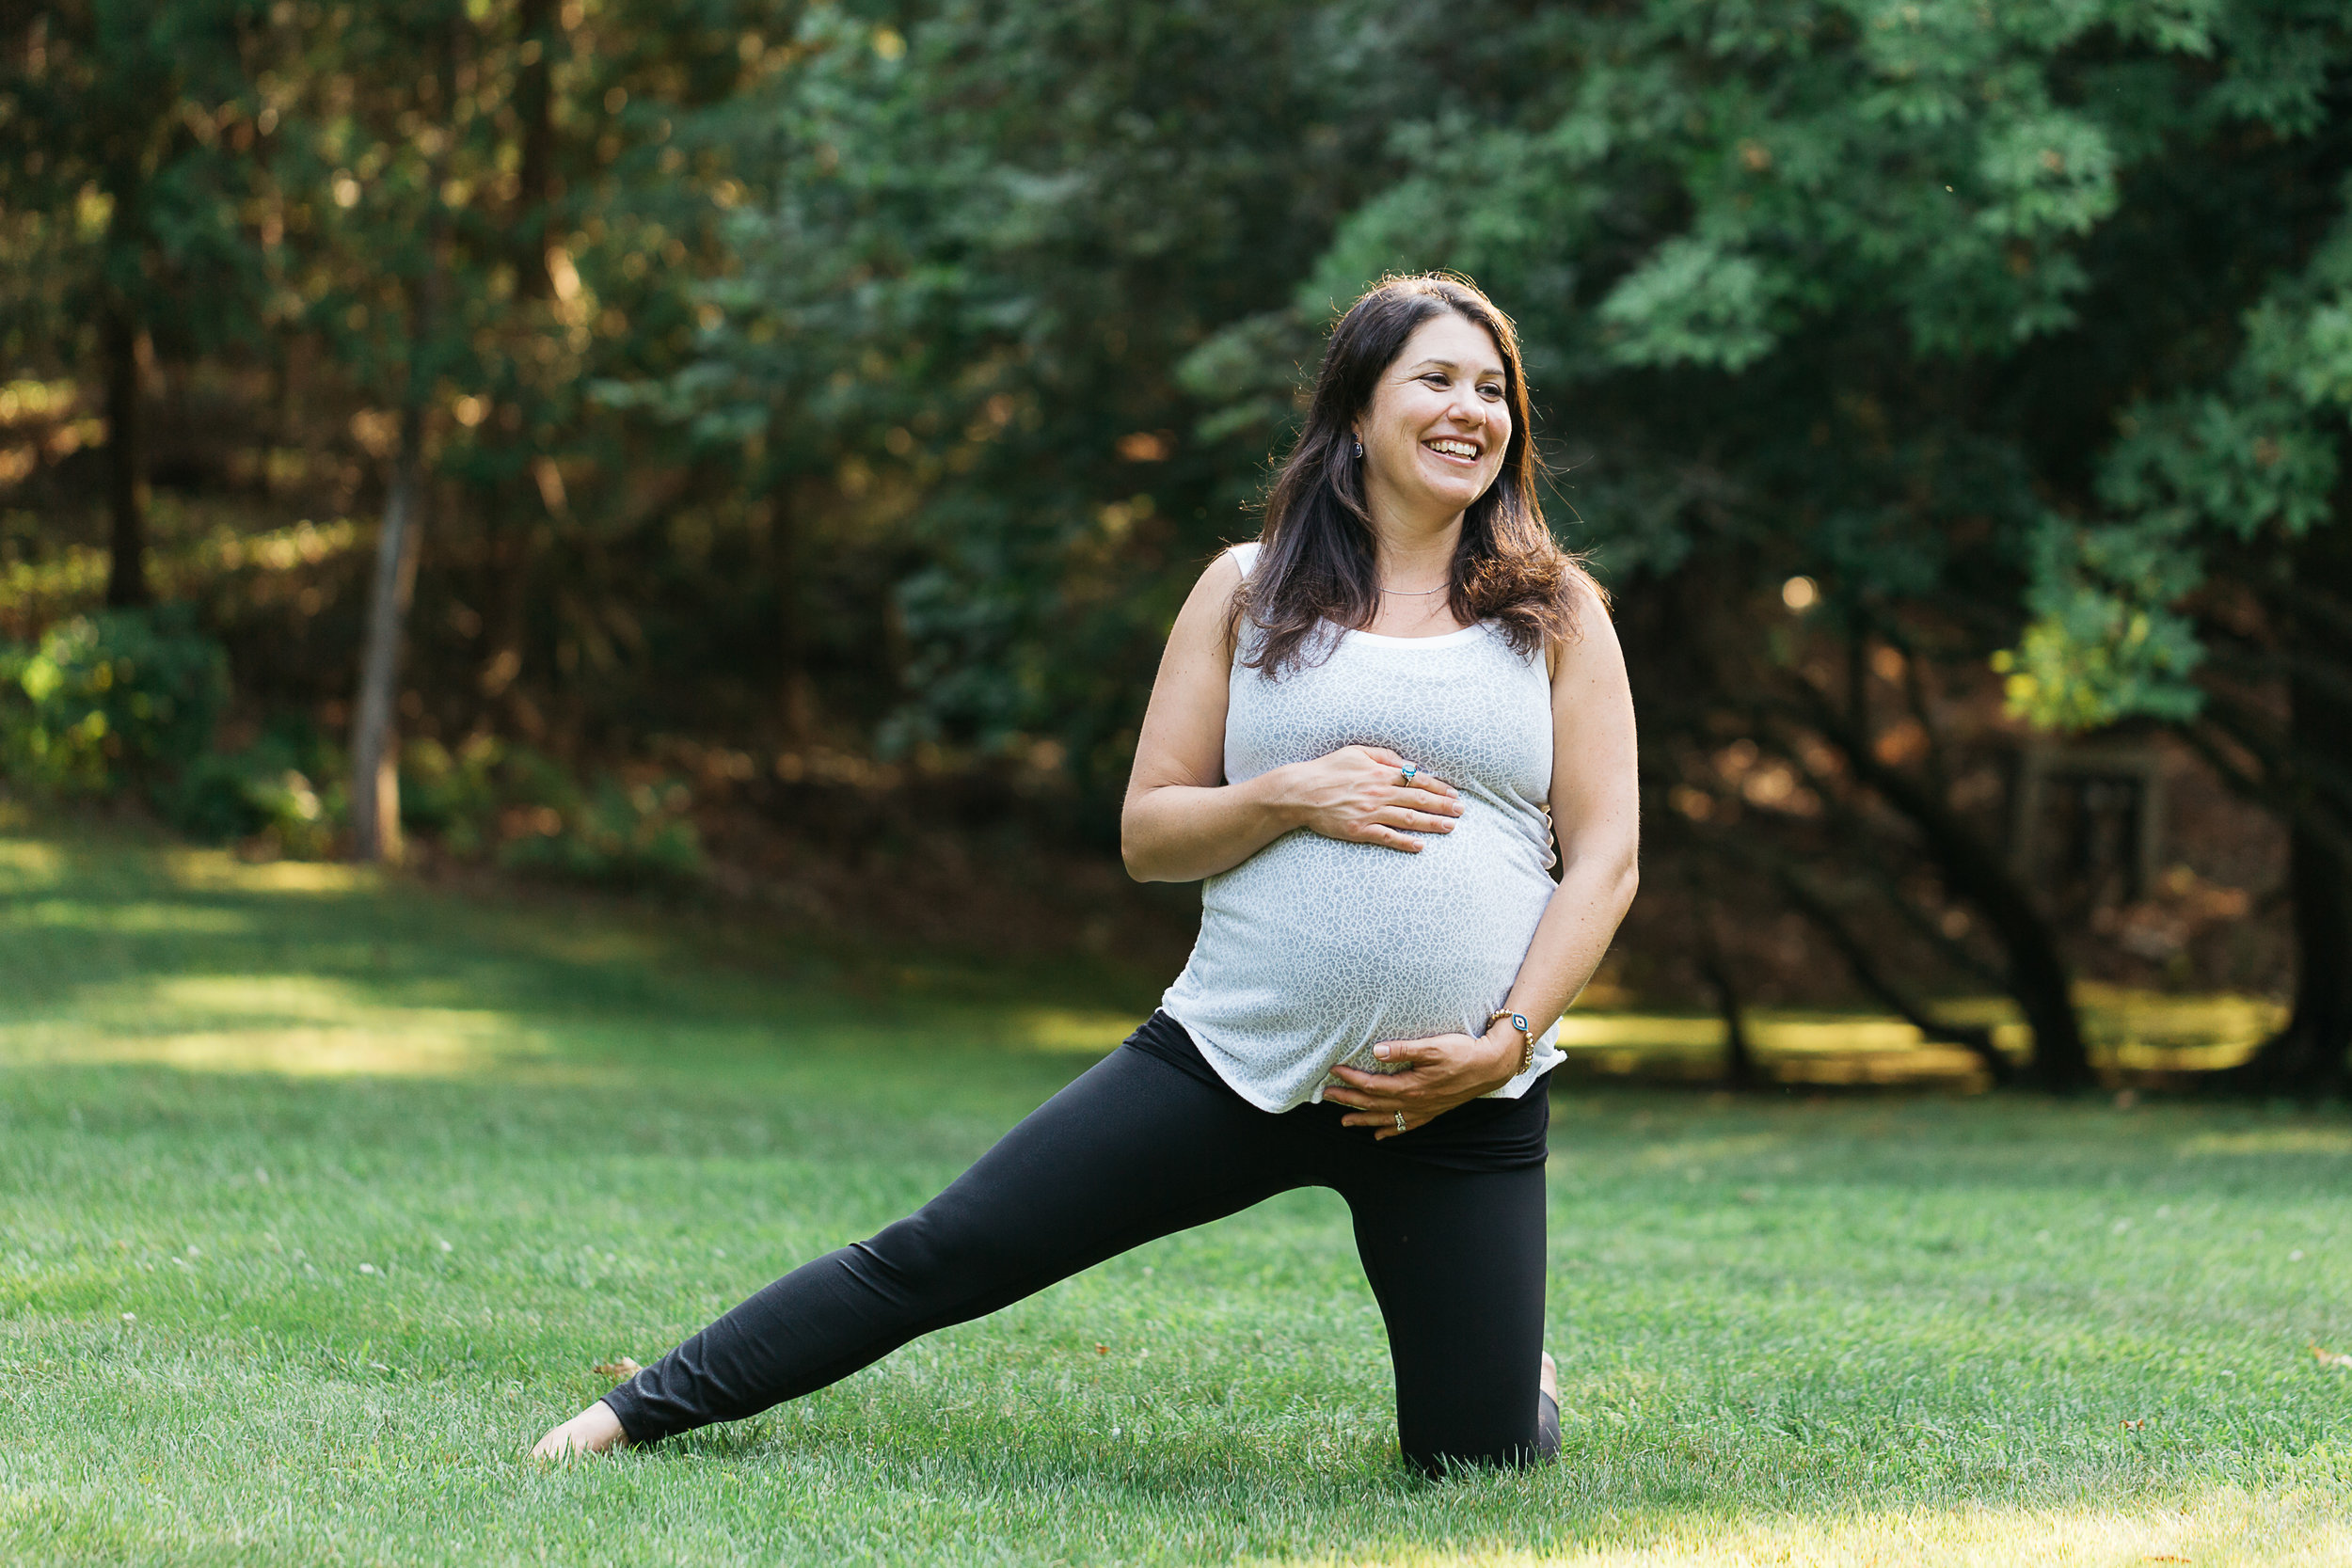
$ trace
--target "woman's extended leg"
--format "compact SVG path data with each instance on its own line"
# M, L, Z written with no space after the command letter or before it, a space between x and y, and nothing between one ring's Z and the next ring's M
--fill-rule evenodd
M1434 1473L1451 1463L1526 1464L1554 1456L1559 1447L1558 1412L1539 1396L1546 1224L1544 1170L1538 1165L1498 1171L1459 1171L1395 1160L1366 1161L1341 1190L1350 1205L1361 1260L1386 1323L1395 1374L1400 1446L1406 1460Z
M917 1213L799 1268L754 1295L605 1399L629 1441L643 1443L716 1421L740 1418L834 1382L922 1334L992 1311L1148 1240L1230 1214L1304 1180L1279 1119L1132 1046L1113 1053L1032 1114Z

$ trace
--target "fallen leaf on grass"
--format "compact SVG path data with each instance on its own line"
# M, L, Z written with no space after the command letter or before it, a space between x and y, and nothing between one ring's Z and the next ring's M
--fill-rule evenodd
M1106 1343L1097 1342L1095 1346L1098 1354L1107 1355L1109 1353L1109 1348Z
M2352 1370L2352 1354L2335 1353L2312 1342L2309 1348L2321 1367L2342 1370Z
M638 1375L644 1369L631 1358L622 1354L611 1361L596 1365L593 1370L596 1373L616 1380L625 1380Z
M2124 1419L2120 1422L2120 1428L2126 1430L2137 1430L2142 1428L2145 1424L2145 1418L2139 1419Z

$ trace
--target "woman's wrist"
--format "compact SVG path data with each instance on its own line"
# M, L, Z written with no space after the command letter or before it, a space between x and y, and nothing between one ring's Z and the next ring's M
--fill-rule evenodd
M1275 830L1276 836L1304 825L1308 815L1304 801L1298 798L1295 787L1299 765L1293 763L1272 768L1236 786Z
M1487 1054L1486 1076L1498 1085L1508 1082L1518 1074L1525 1052L1520 1033L1505 1020L1499 1020L1492 1023L1482 1040Z

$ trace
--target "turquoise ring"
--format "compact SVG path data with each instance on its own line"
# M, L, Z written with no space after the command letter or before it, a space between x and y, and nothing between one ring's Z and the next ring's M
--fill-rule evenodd
M1402 765L1403 783L1406 786L1411 786L1414 783L1418 770L1417 765L1407 762Z

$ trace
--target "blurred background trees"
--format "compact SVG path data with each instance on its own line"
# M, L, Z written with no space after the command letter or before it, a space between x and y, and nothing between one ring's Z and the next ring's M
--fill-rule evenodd
M2339 1085L2352 1037L2352 568L2340 466L2352 378L2346 21L2318 0L1613 6L1198 0L913 4L449 0L385 9L281 0L10 9L0 49L0 635L14 640L0 711L11 778L143 792L188 830L307 852L397 849L403 820L440 855L775 893L958 865L988 883L1043 855L1064 880L1101 875L1158 640L1201 562L1238 537L1332 310L1385 269L1469 272L1520 319L1555 474L1553 521L1612 587L1640 689L1652 873L1609 983L1663 1001L1867 1000L2054 1088L2088 1081L2083 980L2288 993L2291 1021L2244 1071L2265 1085ZM204 713L202 657L147 658L94 610L177 606L135 634L219 645L234 676L223 721L160 764L106 686L175 681L149 708ZM2026 1026L2001 1031L1952 998L2005 994Z

